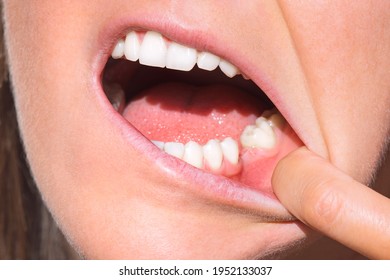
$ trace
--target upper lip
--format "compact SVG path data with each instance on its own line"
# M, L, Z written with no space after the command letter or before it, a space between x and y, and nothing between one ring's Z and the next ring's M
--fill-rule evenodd
M203 50L211 52L229 61L235 65L261 88L272 89L272 85L266 83L266 74L249 60L246 57L240 50L235 49L227 42L222 41L218 36L213 36L210 30L198 30L195 28L189 31L181 25L175 24L170 24L163 15L153 12L153 16L147 16L148 10L141 13L136 13L129 17L127 16L113 20L100 34L99 39L99 44L100 48L97 53L94 66L95 84L101 97L105 98L100 80L105 65L111 54L112 49L118 39L125 36L127 32L131 29L153 30L159 32L169 39L178 43L192 47L198 50ZM261 221L290 221L295 219L291 215L280 203L257 192L249 189L237 187L225 180L218 182L224 184L222 188L210 188L206 186L197 190L197 192L206 198L218 201L223 204L233 205L239 209L243 209L244 213L251 213L261 217ZM138 148L143 151L147 150L150 157L155 159L158 158L157 164L162 164L165 168L176 169L180 169L180 173L176 173L175 178L181 180L185 178L192 177L193 181L197 182L198 176L193 175L193 168L183 163L181 166L177 167L177 160L174 161L175 168L172 166L172 162L155 150L148 148L149 142L137 133ZM277 92L272 90L267 90L265 93L276 106L283 112L288 109L281 102ZM119 119L117 123L123 126L123 129L129 129L129 124L116 114L114 118ZM216 179L214 175L210 174L205 174L212 185L211 181ZM204 184L204 179L202 182L198 181L200 185ZM135 141L133 136L131 142Z

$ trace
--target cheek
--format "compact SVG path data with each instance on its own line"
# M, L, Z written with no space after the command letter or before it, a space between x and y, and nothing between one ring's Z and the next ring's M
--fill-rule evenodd
M341 1L334 5L329 5L319 2L290 2L283 7L288 22L295 27L291 30L297 51L301 59L312 98L312 102L315 107L323 129L322 133L330 152L330 158L334 164L360 181L367 182L373 174L390 127L390 114L388 109L390 105L390 81L389 77L390 53L390 23L389 19L390 1L379 1L374 3L366 2L353 6L346 2Z
M87 132L86 125L82 120L91 119L91 125L99 126L92 114L96 104L92 101L91 83L91 69L84 66L91 63L92 59L89 49L94 43L93 38L96 34L98 27L88 24L90 18L88 14L79 15L76 8L73 12L69 3L62 6L58 10L59 2L44 1L39 5L33 2L20 3L16 1L8 1L4 4L6 28L6 36L17 109L19 124L24 140L28 156L35 174L43 177L42 181L48 181L50 174L57 174L62 172L61 164L68 167L80 165L75 163L77 157L69 157L75 155L80 145L76 139ZM92 144L98 140L91 139ZM82 172L78 170L75 174Z

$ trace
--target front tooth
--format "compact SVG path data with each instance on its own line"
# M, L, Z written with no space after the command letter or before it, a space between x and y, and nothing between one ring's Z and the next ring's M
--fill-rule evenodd
M164 39L161 34L153 31L148 31L145 35L142 43L140 48L139 59L139 63L145 65L150 66L161 67L161 68L165 67L166 56L167 52L167 48Z
M166 67L170 69L185 71L190 71L194 66L196 62L197 55L197 51L195 49L184 46L174 42L172 42L169 47L167 53L166 63Z
M234 65L230 63L225 60L221 59L219 65L220 68L222 72L226 75L231 78L238 74L238 69Z
M201 168L203 167L203 154L202 147L197 143L193 141L189 141L185 146L183 160L188 163L194 166L194 167Z
M267 120L264 121L260 119L257 125L248 125L244 130L240 137L241 143L243 147L250 148L263 148L267 149L275 147L276 142L276 136L273 130Z
M120 39L117 43L112 52L112 58L117 59L122 57L124 53L124 47L125 43L123 39Z
M202 69L210 71L215 70L218 66L220 62L220 58L217 56L208 52L200 52L197 59L197 64L200 69Z
M167 153L180 159L183 159L184 151L184 146L182 143L172 142L166 142L164 146L164 151Z
M221 146L224 158L226 158L229 162L233 164L237 164L238 163L239 155L239 149L238 144L235 140L230 137L227 137L221 142Z
M137 61L139 58L140 44L136 32L132 31L133 32L128 33L126 37L124 51L125 58L131 61Z
M216 170L220 168L222 164L223 155L221 147L218 141L214 139L212 139L207 142L207 144L203 146L203 152L204 158L207 163L210 167L211 169Z
M151 140L152 143L157 146L160 150L164 150L164 147L165 143L161 141Z

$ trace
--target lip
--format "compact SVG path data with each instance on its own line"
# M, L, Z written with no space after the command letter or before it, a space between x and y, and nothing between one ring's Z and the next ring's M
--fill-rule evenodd
M150 30L157 31L170 40L201 50L208 51L228 60L236 66L263 90L283 115L290 116L287 107L280 96L267 81L267 75L246 59L245 55L228 43L216 36L209 30L202 30L194 28L190 31L182 25L172 24L172 16L169 22L163 14L150 11L136 12L131 17L125 16L120 16L110 22L101 30L98 40L98 49L95 56L93 68L94 85L97 96L104 112L114 125L118 126L123 136L130 145L151 162L151 167L155 172L159 172L177 182L186 182L180 185L188 190L191 194L229 208L233 207L240 212L240 210L247 215L251 215L262 222L287 222L296 220L279 201L260 192L252 190L237 182L201 171L181 161L162 152L158 149L119 114L114 110L108 101L102 87L101 78L105 65L111 55L112 50L119 38L124 37L130 29Z

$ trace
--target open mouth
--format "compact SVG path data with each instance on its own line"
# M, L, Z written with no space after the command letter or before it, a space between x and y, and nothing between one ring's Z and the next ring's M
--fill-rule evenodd
M115 110L163 153L194 167L201 173L208 173L233 183L233 185L254 190L276 200L271 188L271 176L276 163L290 151L303 144L268 97L245 73L227 60L207 51L195 49L172 41L157 32L136 29L130 31L113 45L111 57L106 64L102 76L103 90Z

